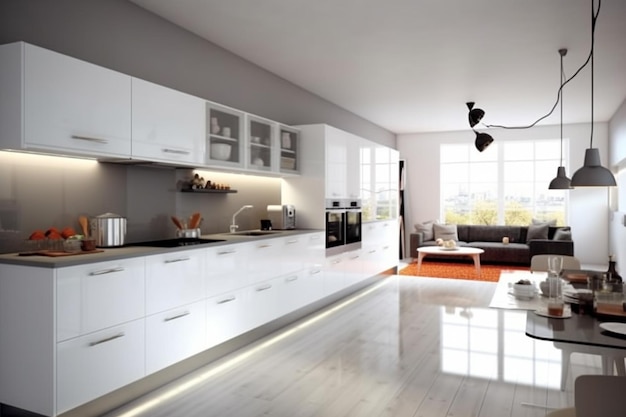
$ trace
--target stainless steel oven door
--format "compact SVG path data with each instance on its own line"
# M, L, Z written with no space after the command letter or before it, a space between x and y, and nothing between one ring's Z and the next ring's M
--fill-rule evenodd
M346 211L342 209L330 209L325 212L326 220L325 218L326 240L326 255L332 255L343 252L345 248L345 227Z

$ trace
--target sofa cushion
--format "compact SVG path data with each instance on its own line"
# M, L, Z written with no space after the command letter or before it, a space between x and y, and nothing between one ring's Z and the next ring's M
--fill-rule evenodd
M437 221L435 220L431 220L426 222L421 223L417 223L414 225L416 232L424 234L423 235L424 242L425 241L434 240L433 224L437 223Z
M548 220L542 220L533 218L531 222L531 224L535 225L539 225L547 223L550 226L555 227L556 225L556 219Z
M541 224L532 224L528 226L526 237L526 241L528 242L534 239L547 239L548 235L549 223L545 223Z
M554 233L553 240L562 240L560 241L568 240L572 240L572 236L570 227L564 227L557 229Z
M434 239L450 240L458 241L459 240L457 232L457 225L449 225L433 224L434 235Z

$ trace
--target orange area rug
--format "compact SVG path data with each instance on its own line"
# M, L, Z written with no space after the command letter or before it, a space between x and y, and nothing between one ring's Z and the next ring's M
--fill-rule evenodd
M494 282L498 282L501 272L509 270L523 270L528 271L529 267L502 265L481 265L481 276L478 275L473 264L468 263L436 262L428 261L422 263L421 269L419 275L417 272L417 263L413 262L398 272L401 275L448 278L457 279L476 280Z

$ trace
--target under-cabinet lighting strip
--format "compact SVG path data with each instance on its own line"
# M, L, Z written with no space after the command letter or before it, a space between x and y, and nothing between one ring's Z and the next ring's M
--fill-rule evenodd
M331 315L375 291L391 281L384 278L381 282L348 298L342 302L329 309L324 310L305 321L288 330L286 330L263 342L256 347L243 352L219 365L215 366L185 382L169 388L152 399L149 400L117 415L117 417L135 417L147 412L164 402L201 384L210 378L229 369L265 349Z

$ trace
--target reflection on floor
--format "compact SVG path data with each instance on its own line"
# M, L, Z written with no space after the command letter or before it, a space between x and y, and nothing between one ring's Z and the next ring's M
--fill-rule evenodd
M531 339L524 334L526 312L488 309L496 283L393 276L349 299L289 327L109 414L110 417L151 416L277 416L361 417L365 416L482 417L544 416L549 409L573 404L573 378L584 373L600 373L599 357L579 354L572 355L572 368L565 392L560 391L560 354L551 343Z

